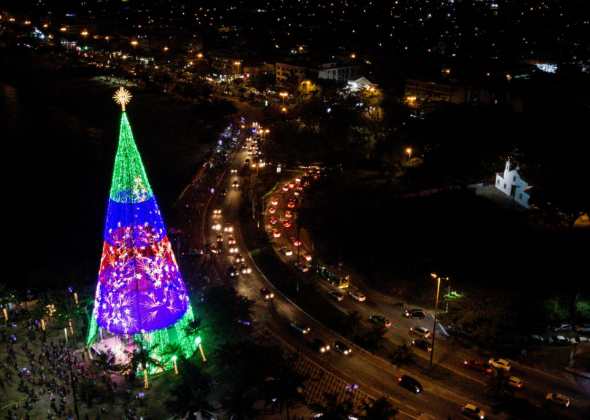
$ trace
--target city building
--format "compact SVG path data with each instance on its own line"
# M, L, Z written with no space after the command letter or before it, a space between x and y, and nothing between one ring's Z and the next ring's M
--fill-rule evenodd
M350 80L355 80L364 75L364 65L353 61L345 62L334 61L318 64L306 60L291 63L289 62L276 62L276 80L277 86L285 86L291 83L299 83L306 79L324 79L333 80L341 82L347 82Z
M349 88L351 92L355 92L364 89L375 89L379 86L377 84L371 83L368 79L364 77L361 77L355 80L350 80L347 82Z
M454 79L448 80L443 80L435 81L426 79L410 78L405 80L405 99L411 104L417 105L426 102L448 102L458 104L472 103L474 97L474 93L471 87L457 83Z
M505 166L504 172L496 173L496 178L495 187L507 195L513 197L514 201L519 204L528 209L530 208L529 202L530 194L532 186L528 184L525 180L521 178L520 169L517 164L508 160Z

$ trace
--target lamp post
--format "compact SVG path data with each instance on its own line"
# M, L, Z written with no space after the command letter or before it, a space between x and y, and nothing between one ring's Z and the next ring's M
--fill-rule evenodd
M239 73L239 68L241 63L239 61L235 61L234 64L235 65L236 65L238 70L237 71L238 75Z
M67 347L69 365L70 377L70 378L73 394L74 403L76 418L78 420L80 419L79 414L77 399L76 382L75 382L73 377L72 362L72 351L68 348Z
M139 43L135 40L134 39L131 43L132 46L133 44L134 52L134 60L137 60L136 51L136 47L138 44Z
M285 102L285 98L288 94L287 92L283 92L278 95L282 96L283 100L283 105Z
M406 152L408 155L408 162L410 162L411 158L412 150L411 148L408 148L407 147Z
M432 368L434 351L435 341L435 336L437 320L437 315L439 298L440 286L441 279L447 280L448 282L449 278L450 277L444 277L442 278L438 276L434 273L433 274L432 272L431 277L437 279L437 291L435 309L434 321L433 325L432 338L432 348L430 358L430 369Z
M301 228L299 223L297 223L297 232L298 234L297 241L299 245L297 247L297 267L298 271L297 274L297 280L296 291L299 292L299 288L300 270L301 272L300 263L301 265L300 256L300 250L301 246L300 237L300 232Z
M177 356L175 355L170 359L172 359L174 366L175 373L176 375L178 374L177 361Z

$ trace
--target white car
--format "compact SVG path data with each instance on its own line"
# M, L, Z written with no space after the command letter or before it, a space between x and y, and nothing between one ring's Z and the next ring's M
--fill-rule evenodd
M509 386L517 388L522 388L524 384L522 380L519 378L512 376L507 379L506 384Z
M283 246L281 249L281 252L285 255L289 256L293 255L293 251L289 248L287 246Z
M221 215L222 211L220 208L217 208L213 210L213 214L216 215Z
M472 404L467 404L467 405L463 407L461 411L465 415L472 418L481 419L485 419L486 415L484 411Z
M413 328L410 328L410 333L416 334L422 338L427 338L431 336L429 329L428 329L424 327L417 327Z
M232 245L230 246L229 246L228 250L230 254L235 254L239 252L237 245Z
M366 296L362 293L358 291L354 292L351 292L349 293L351 297L352 298L360 302L364 301L366 300Z
M507 372L511 370L511 364L507 361L503 359L497 359L493 358L489 360L489 364L496 368L505 370Z
M229 224L226 224L223 230L225 232L231 233L234 232L234 229L232 224L228 223Z
M212 229L217 231L221 230L221 224L218 222L214 222L212 226Z
M565 407L568 407L570 403L570 399L565 396L560 394L549 394L545 397L548 402L552 402L556 404L561 405Z

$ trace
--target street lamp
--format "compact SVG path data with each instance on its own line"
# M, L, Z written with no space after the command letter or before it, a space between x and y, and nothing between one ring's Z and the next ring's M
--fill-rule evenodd
M234 65L237 65L238 69L237 72L239 75L239 68L241 63L238 61L234 62Z
M411 148L408 148L407 147L406 152L408 155L408 162L410 162L411 158L412 150Z
M130 43L133 45L134 49L134 59L137 60L136 51L136 47L138 44L139 43L135 40L134 40Z
M287 92L283 92L278 95L282 96L283 100L283 104L284 104L285 98L288 94Z
M433 328L432 335L432 348L430 358L430 369L432 368L434 351L435 341L435 336L437 320L437 315L439 298L440 286L441 279L448 281L450 277L440 277L436 274L432 272L431 277L437 279L437 291L435 309Z

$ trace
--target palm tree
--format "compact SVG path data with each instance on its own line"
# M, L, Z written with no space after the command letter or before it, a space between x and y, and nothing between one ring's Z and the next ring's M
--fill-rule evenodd
M287 356L282 363L277 363L275 374L273 378L269 378L268 385L272 385L272 391L279 402L282 413L283 406L286 407L287 420L289 420L289 406L290 402L296 400L306 402L303 394L304 388L304 382L309 378L298 373L295 369L295 365L300 355L296 354L295 355Z
M322 419L329 420L341 420L348 419L354 408L352 402L347 400L339 402L337 394L324 393L325 400L325 404L313 404L309 406L315 411L322 414Z
M363 337L364 345L369 351L376 352L379 348L380 344L384 337L387 332L387 328L380 324L374 324L371 329L366 333L365 333Z
M102 377L108 390L111 394L114 392L112 388L110 379L112 373L118 371L118 367L114 364L115 360L115 354L110 350L106 350L108 351L98 353L92 360L92 368L99 373Z
M199 370L196 365L188 361L184 356L179 359L181 366L181 382L170 391L172 398L166 401L167 407L176 415L186 416L187 414L200 413L203 418L210 418L215 417L211 414L216 410L209 402L207 398L210 392L210 379Z
M401 345L397 347L395 351L391 354L389 358L392 364L396 364L398 366L402 366L403 364L411 361L414 355L413 347L403 340Z
M230 417L230 420L252 420L256 418L259 412L254 407L255 402L256 404L257 399L253 392L249 391L250 390L235 389L225 396L223 400L222 406L226 411L226 417Z
M394 419L400 413L396 409L392 407L388 400L384 397L380 397L379 399L373 400L369 403L363 402L365 414L364 418L367 420L390 420Z
M174 343L168 343L164 349L162 356L165 360L172 360L174 364L175 373L178 374L177 361L178 357L184 356L184 349L178 341Z
M140 364L144 373L144 387L149 389L148 374L148 370L150 365L158 368L163 366L160 360L154 356L156 350L159 344L152 345L146 344L138 340L134 342L136 347L133 352L127 352L131 358L131 369L137 372Z
M195 318L186 325L183 329L184 333L188 336L198 336L204 331L206 327L203 324L203 320L200 318Z
M358 311L354 310L352 311L348 311L347 316L344 321L345 326L346 330L351 331L353 335L355 335L358 329L361 324L361 321L363 317L360 315Z
M79 391L83 401L90 407L92 404L92 400L96 387L96 383L95 379L87 377L81 377L80 381L77 387L78 391Z

